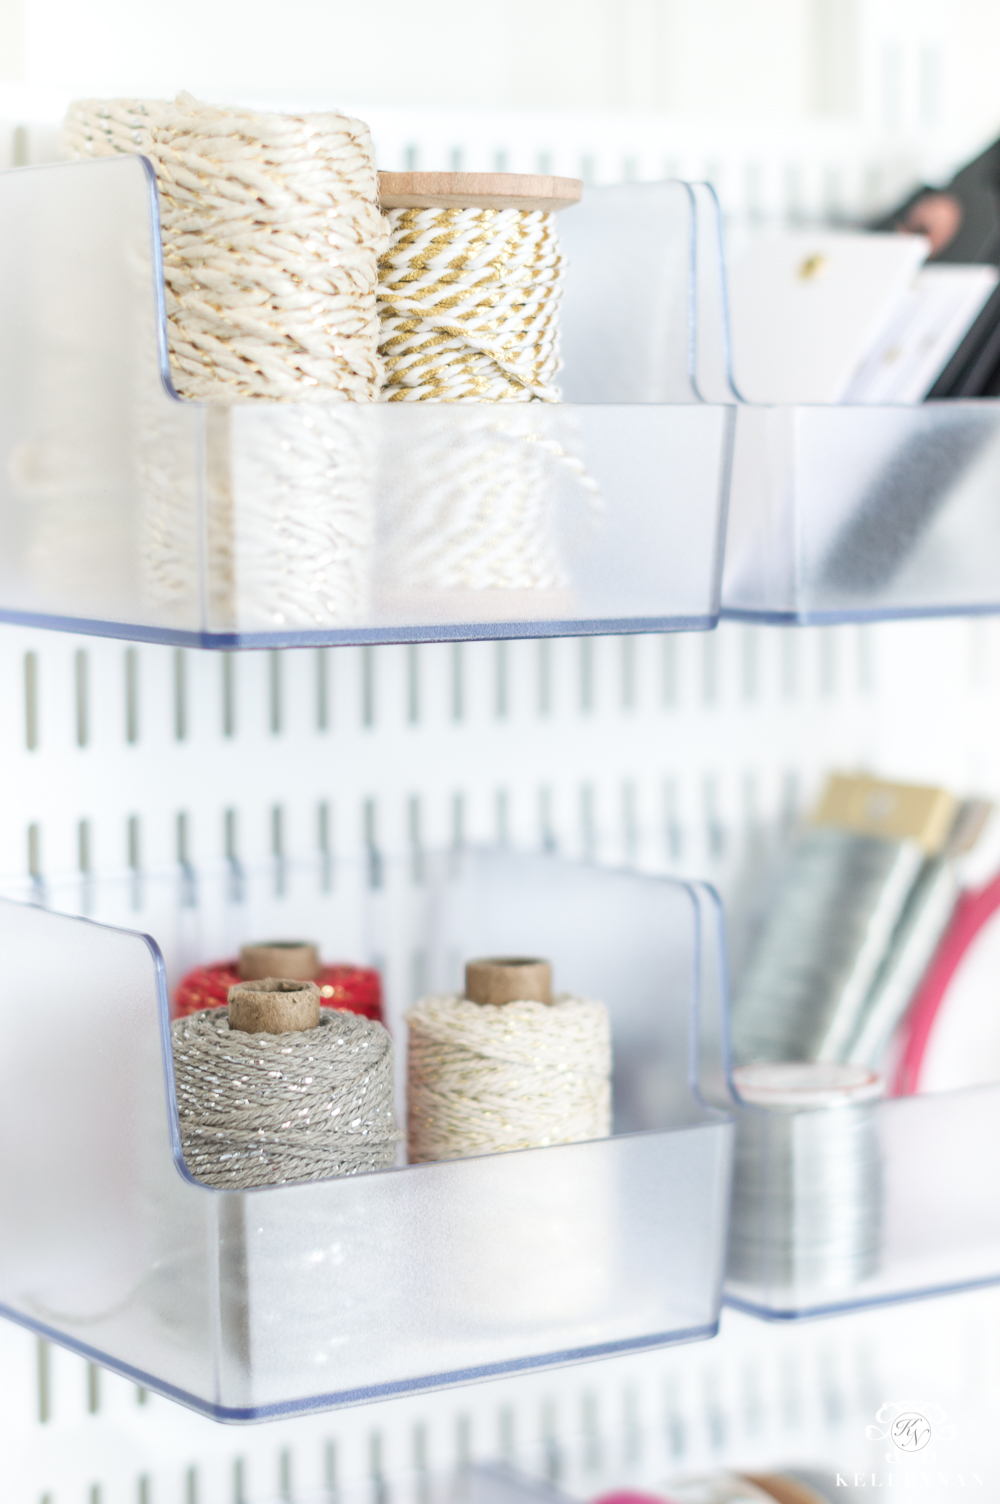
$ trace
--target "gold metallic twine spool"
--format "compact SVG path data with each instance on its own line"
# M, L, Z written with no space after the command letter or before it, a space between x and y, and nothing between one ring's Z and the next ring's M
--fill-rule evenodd
M607 1136L611 1129L611 1044L608 1012L601 1002L565 994L552 995L549 963L521 958L496 958L468 963L466 997L443 994L424 997L405 1015L409 1028L408 1075L408 1150L411 1163L582 1141Z
M552 992L550 965L541 959L509 956L470 961L466 968L466 996L425 997L408 1014L408 1150L411 1163L560 1145L558 1161L532 1156L495 1168L494 1176L472 1178L462 1198L443 1210L459 1273L449 1296L469 1330L486 1332L507 1325L513 1308L522 1320L553 1333L568 1330L583 1309L602 1306L614 1268L615 1190L605 1154L592 1154L586 1140L606 1137L611 1131L611 1045L608 1012L599 1001ZM510 1206L517 1203L524 1213L511 1225Z
M382 572L388 596L418 612L454 609L471 618L570 614L567 578L554 528L552 460L571 471L594 498L597 489L578 460L553 436L551 420L539 418L538 403L558 403L559 309L566 268L556 229L556 211L579 200L581 185L577 180L497 174L380 174L380 190L390 229L390 244L379 263L380 352L387 372L381 400L396 404L469 403L467 415L406 425L406 464L387 480Z
M390 228L390 242L379 263L380 352L385 363L384 401L557 401L559 394L552 382L558 369L558 309L565 272L553 211L577 202L583 186L575 180L500 174L380 174L381 200Z

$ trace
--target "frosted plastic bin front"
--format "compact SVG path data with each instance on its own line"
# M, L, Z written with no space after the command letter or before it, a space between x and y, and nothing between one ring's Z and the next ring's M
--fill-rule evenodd
M741 407L738 411L723 590L724 616L779 622L818 623L1000 611L1000 401L987 400L892 407Z
M1000 1282L1000 1160L995 1147L1000 1137L1000 1085L880 1101L831 1111L852 1113L865 1141L864 1159L854 1166L869 1181L864 1197L856 1197L857 1179L817 1212L813 1183L802 1174L813 1158L826 1111L800 1112L791 1128L788 1115L743 1103L732 1077L727 1004L702 1015L699 1026L699 1078L704 1099L732 1113L737 1126L725 1303L772 1320L791 1320L882 1305ZM825 1227L830 1242L840 1239L859 1206L866 1210L864 1268L827 1256L823 1238L815 1240L811 1257L806 1239L785 1237L788 1228L801 1229L807 1211L812 1229ZM721 946L702 949L704 996L728 996ZM702 932L721 932L717 897L700 884L692 890L703 911ZM807 1249L806 1255L789 1257L788 1248Z
M657 406L643 405L625 388L589 407L537 402L489 404L244 402L221 407L177 400L170 390L156 186L144 158L122 158L0 172L0 619L129 638L222 648L709 628L717 622L734 409L697 401L687 347L695 296L692 201L683 184L662 184L641 199L656 212L641 285L656 338L647 376L659 395ZM567 367L603 360L605 328L595 325L595 291L622 281L600 224L621 209L598 197L595 211L579 220L564 314Z
M698 905L685 885L548 859L469 852L431 865L426 881L399 898L394 921L422 940L426 987L454 986L466 956L527 949L552 957L558 987L602 997L611 1009L615 1057L615 1135L608 1140L389 1170L344 1179L243 1192L209 1189L188 1177L180 1154L162 960L150 938L22 904L1 902L3 1052L0 1061L0 1198L0 1306L6 1315L92 1359L222 1420L253 1420L713 1335L718 1322L733 1130L727 1117L699 1104L689 1078L692 1020L712 1009Z
M782 1213L766 1190L755 1208L741 1208L742 1227L755 1233L759 1252L755 1261L742 1246L736 1273L731 1264L725 1287L725 1302L771 1320L790 1320L951 1292L1000 1282L1000 1165L995 1147L1000 1137L1000 1086L885 1101L848 1110L864 1115L874 1140L874 1169L881 1189L872 1209L874 1265L870 1273L855 1279L820 1277L805 1258L799 1265L767 1254L779 1239ZM746 1151L762 1157L764 1184L776 1189L795 1176L784 1137L759 1109L737 1107L737 1165ZM829 1207L832 1235L837 1236L837 1220L851 1217L850 1206ZM811 1114L801 1114L797 1129L808 1131ZM737 1170L734 1197L738 1198L740 1177Z

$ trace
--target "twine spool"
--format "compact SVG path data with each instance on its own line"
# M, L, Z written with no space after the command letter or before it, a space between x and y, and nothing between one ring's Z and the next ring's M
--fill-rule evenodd
M243 946L240 957L194 968L183 977L176 990L173 1002L173 1017L182 1018L208 1008L225 1007L228 1002L230 990L245 980L267 976L314 981L320 990L321 1006L349 1011L380 1023L384 1022L380 974L375 968L344 964L320 964L316 946L306 942L271 942L266 944Z
M379 263L380 350L387 370L382 400L559 401L554 379L559 366L557 313L566 271L552 212L578 201L583 187L577 180L502 174L381 174L381 202L389 225L389 244Z
M847 1292L879 1268L882 1189L881 1156L875 1105L882 1092L881 1078L864 1066L829 1063L769 1063L737 1067L732 1078L745 1106L737 1112L737 1138L731 1218L728 1272L734 1280L781 1292L785 1300L805 1306L821 1298Z
M382 1025L345 1012L320 1007L320 991L313 982L267 978L240 983L230 991L228 1016L222 1009L205 1010L172 1023L172 1043L182 1150L192 1176L215 1187L244 1188L367 1172L392 1166L398 1140L393 1103L393 1053L391 1040Z
M391 240L379 264L380 351L386 371L383 402L491 404L460 424L426 421L408 427L405 463L391 469L381 563L388 595L407 602L411 592L531 592L535 597L525 609L555 613L563 606L568 577L557 549L544 469L554 455L596 492L583 467L544 431L524 405L558 402L558 312L565 276L554 212L579 200L581 186L576 180L499 174L380 174L381 194ZM521 604L499 601L461 607L475 616L494 608L502 616Z
M425 997L408 1014L408 1151L411 1162L496 1154L488 1175L455 1167L464 1188L444 1214L459 1273L448 1296L469 1331L495 1334L516 1325L525 1334L543 1331L553 1351L569 1343L581 1310L603 1310L615 1278L615 1244L618 1232L614 1167L607 1147L585 1141L608 1137L611 1129L610 1028L605 1005L584 998L553 994L549 963L532 958L500 957L468 963L464 998L452 995ZM552 1155L508 1157L499 1151L559 1146Z
M538 977L550 997L547 963L470 962L471 991L491 997L485 1004L450 993L424 997L405 1015L409 1028L408 1077L408 1153L412 1163L585 1141L606 1136L611 1132L611 1045L608 1012L601 1002L564 994L540 1001ZM523 968L528 986L510 987L510 974ZM510 991L527 991L530 996L509 998Z
M75 158L139 152L152 161L159 190L171 371L179 395L215 403L278 398L295 401L375 400L381 380L375 295L378 257L388 240L379 206L372 145L367 125L338 114L286 115L204 104L183 93L174 101L80 100L70 106L63 129L63 151Z
M159 188L171 374L179 395L223 406L260 399L313 406L309 414L293 409L269 416L220 414L208 427L210 603L215 626L321 626L353 619L365 608L371 539L370 494L373 462L367 430L337 403L374 401L382 378L375 297L377 259L388 238L379 207L372 146L366 125L336 114L280 115L202 104L183 94L175 101L80 101L71 106L64 129L64 148L73 156L96 156L139 150L153 162ZM140 467L147 481L144 570L151 598L170 606L195 598L198 522L190 498L179 496L168 455L160 454L151 415Z

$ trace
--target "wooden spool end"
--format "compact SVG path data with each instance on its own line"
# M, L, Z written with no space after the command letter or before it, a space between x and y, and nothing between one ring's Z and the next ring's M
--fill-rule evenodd
M583 188L581 180L552 176L505 173L387 172L379 172L380 204L383 210L399 208L482 208L556 212L580 201Z
M239 983L229 989L228 1002L229 1025L231 1029L252 1034L260 1033L275 1034L305 1031L317 1027L320 1020L320 992L313 981L268 977Z
M301 981L312 981L320 972L320 962L317 947L313 944L302 941L274 941L259 944L245 945L241 948L238 973L242 980L277 978Z
M547 1004L552 1002L551 966L549 962L536 958L506 957L493 957L467 962L465 974L465 997L478 1004L499 1006L514 1001L535 1001Z

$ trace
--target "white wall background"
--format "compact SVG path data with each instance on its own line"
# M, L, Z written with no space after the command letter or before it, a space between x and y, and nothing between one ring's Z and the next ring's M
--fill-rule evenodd
M635 112L707 121L770 123L789 135L822 119L922 140L943 159L982 143L1000 129L997 59L1000 54L1000 9L995 0L508 0L500 7L473 0L383 0L377 7L347 0L174 0L168 8L140 0L5 0L0 8L0 96L37 112L40 100L79 94L163 94L186 88L208 97L465 109Z

